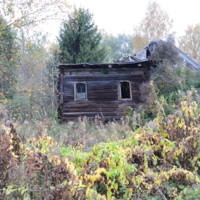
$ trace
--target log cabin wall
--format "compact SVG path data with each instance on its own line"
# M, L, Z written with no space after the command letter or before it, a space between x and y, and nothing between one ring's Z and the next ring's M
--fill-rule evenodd
M141 102L140 97L140 91L139 86L145 81L145 76L154 65L152 61L147 61L145 62L131 63L85 64L65 64L59 65L58 88L58 99L59 103L58 112L58 117L60 121L64 121L75 120L79 117L85 117L94 119L96 117L106 119L120 119L124 113L127 106L134 108Z

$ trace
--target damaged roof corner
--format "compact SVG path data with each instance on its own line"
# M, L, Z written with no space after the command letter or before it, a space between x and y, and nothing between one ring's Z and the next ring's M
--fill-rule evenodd
M131 62L135 62L146 61L151 60L151 54L155 51L156 51L158 45L161 44L166 43L166 42L160 39L156 39L158 40L155 40L150 43L143 49L137 53L131 56L129 56L117 62L124 62L126 63ZM183 66L186 67L190 66L191 68L196 70L200 70L200 62L198 62L193 59L186 54L182 51L179 48L175 47L177 50L181 59L183 60Z

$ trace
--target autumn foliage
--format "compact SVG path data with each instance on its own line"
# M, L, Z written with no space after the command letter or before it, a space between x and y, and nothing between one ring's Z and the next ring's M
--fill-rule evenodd
M171 115L165 115L161 102L157 103L158 114L155 120L157 130L154 130L147 126L139 127L133 132L130 128L124 139L114 139L107 142L102 142L94 145L92 149L86 152L82 142L70 143L60 142L52 137L48 136L48 130L44 129L33 137L26 140L20 138L14 126L11 122L1 123L0 149L1 153L1 183L0 187L1 191L1 197L5 199L82 199L82 200L89 199L136 199L187 199L194 196L197 200L200 196L199 190L200 156L199 152L200 146L200 110L197 102L190 100L184 100L180 102L179 109Z
M106 123L96 120L92 123L86 119L66 123L65 125L58 124L51 119L56 117L56 73L55 65L57 61L54 57L59 56L59 48L53 44L51 48L47 47L48 41L40 33L29 35L29 27L45 20L59 17L63 20L69 7L65 0L33 1L3 0L1 6L3 16L0 16L0 63L1 67L0 74L0 104L0 199L11 200L102 200L131 200L135 199L146 200L184 200L200 199L200 97L199 93L200 83L200 73L183 67L167 65L161 65L152 71L150 81L140 86L144 104L136 111L129 107L125 112L128 116L122 118L121 122L112 122ZM166 37L172 26L172 21L165 12L161 10L157 3L150 3L145 17L140 25L134 29L134 48L140 50L152 40ZM182 49L191 56L198 60L199 56L198 47L198 40L199 24L195 26L189 26L185 37L181 37ZM158 54L153 55L155 59L163 59L170 58L173 65L176 54L172 51L165 52L173 49L161 46Z

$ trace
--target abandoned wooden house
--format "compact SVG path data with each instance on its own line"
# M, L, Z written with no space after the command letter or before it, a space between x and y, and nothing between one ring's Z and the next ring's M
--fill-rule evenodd
M94 63L72 64L60 64L58 67L59 71L58 80L58 99L59 103L58 112L58 117L60 121L76 120L79 117L85 117L94 119L96 117L106 119L120 119L123 114L127 106L134 108L141 102L140 93L140 86L148 76L148 73L152 67L156 67L156 61L151 60L151 53L156 50L156 45L163 42L160 40L155 40L138 53L133 56L130 56L118 62L112 63ZM185 66L191 66L193 69L200 70L200 65L195 61L177 48L179 54L182 59Z
M106 119L119 119L124 113L124 109L128 106L134 108L141 102L140 95L140 91L139 87L144 81L148 72L155 64L153 61L143 61L141 62L120 62L114 63L74 64L63 64L59 65L59 79L58 83L59 97L59 101L58 116L61 121L65 121L77 119L79 117L95 118L96 117Z

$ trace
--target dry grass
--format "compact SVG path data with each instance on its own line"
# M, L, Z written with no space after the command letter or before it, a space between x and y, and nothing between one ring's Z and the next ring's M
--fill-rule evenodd
M72 121L66 122L68 123L59 124L56 120L52 120L46 119L42 121L37 121L30 123L26 121L23 123L16 123L16 127L18 132L20 136L24 142L31 138L36 138L42 134L46 134L50 136L56 140L60 144L65 146L72 145L76 145L76 143L80 143L84 146L83 150L88 151L96 144L102 142L106 142L126 138L130 133L132 131L137 128L139 119L138 121L139 115L135 114L131 117L124 117L119 121L111 121L106 123L97 120L93 121L89 121L86 117L82 120Z

